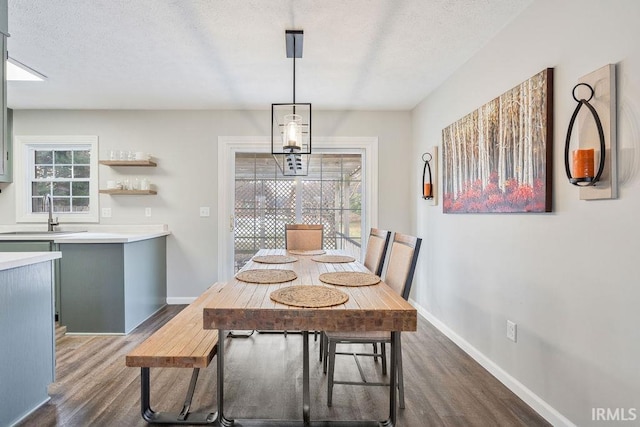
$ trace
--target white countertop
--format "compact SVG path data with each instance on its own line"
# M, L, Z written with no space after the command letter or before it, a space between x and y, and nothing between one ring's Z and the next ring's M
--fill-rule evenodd
M95 227L87 228L88 231L81 231L77 229L70 229L66 231L58 231L54 233L50 233L44 232L40 233L33 229L9 230L0 230L0 242L5 241L50 241L61 244L84 243L128 243L160 237L171 234L164 226L158 227L150 226L127 226ZM10 233L14 231L28 231L24 234L2 234L3 232Z
M165 236L171 233L167 231L161 231L159 232L143 232L137 233L129 232L125 233L105 232L80 232L65 234L58 233L54 234L49 234L45 233L39 234L0 234L0 241L51 241L62 244L73 243L127 243L150 239Z
M54 243L66 244L75 243L128 243L155 238L169 235L171 233L167 231L161 231L157 232L127 233L115 233L85 232L59 236L54 239Z
M61 252L0 252L0 271L34 264L61 258Z

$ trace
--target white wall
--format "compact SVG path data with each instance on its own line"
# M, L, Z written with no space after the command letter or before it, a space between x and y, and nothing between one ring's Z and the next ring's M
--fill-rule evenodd
M101 159L109 149L130 149L151 153L158 161L158 168L136 168L140 175L149 177L158 189L158 196L100 196L100 206L112 208L112 218L101 218L101 224L167 224L172 234L168 240L168 296L174 299L195 297L217 279L217 202L218 197L217 150L218 136L265 136L270 134L270 111L124 111L16 110L14 114L14 135L68 135L81 134L98 135ZM408 166L411 143L411 118L409 112L332 112L314 111L314 135L326 137L343 136L377 136L379 140L379 227L410 231L409 185L412 173ZM0 184L0 224L15 224L15 184ZM130 169L99 166L101 188L105 188L107 179L118 179L130 173ZM211 218L199 218L199 206L211 206ZM145 207L151 207L152 218L144 217Z
M592 425L592 407L635 409L638 420L621 425L640 424L640 281L637 270L640 260L640 226L637 219L640 208L640 115L640 3L635 0L537 0L413 111L414 160L428 147L442 144L441 129L548 66L555 69L554 119L553 214L442 214L442 201L434 208L416 197L412 197L415 230L425 241L412 297L430 317L498 375L503 374L532 405L558 424L569 421L578 425ZM579 201L577 189L568 183L564 174L563 145L570 116L576 105L570 93L578 78L609 63L618 64L619 200ZM505 323L508 318L518 323L518 343L506 339ZM423 167L418 159L414 163L414 181L419 181ZM420 194L417 185L411 194Z

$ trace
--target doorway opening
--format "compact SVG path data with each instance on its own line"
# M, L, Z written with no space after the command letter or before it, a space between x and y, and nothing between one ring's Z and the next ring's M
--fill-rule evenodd
M361 152L339 153L314 153L309 160L309 172L307 176L287 177L280 172L271 154L265 153L235 152L234 253L234 268L236 272L260 249L284 248L285 223L320 224L324 226L324 249L340 249L357 258L361 258L362 232L365 228L365 222L363 180L363 156Z

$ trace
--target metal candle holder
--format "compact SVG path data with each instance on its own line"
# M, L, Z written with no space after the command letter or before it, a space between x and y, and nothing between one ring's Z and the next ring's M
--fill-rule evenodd
M569 124L565 144L565 150L564 157L566 174L571 184L582 187L595 185L599 180L603 172L605 164L605 156L606 150L604 133L601 121L594 107L588 102L594 97L594 90L592 86L586 83L580 83L573 87L572 95L574 99L578 104L574 111ZM569 163L569 157L570 141L573 128L575 121L580 110L583 105L587 107L593 116L599 134L600 150L600 160L598 170L594 177L573 177L571 171ZM591 92L589 99L576 99L575 90L580 86L586 86Z
M427 200L429 199L433 199L433 191L432 174L431 169L430 162L433 158L430 153L427 152L422 154L422 159L424 163L423 171L422 184L423 182L422 188L423 196L422 194L423 199ZM430 185L429 186L429 192L426 191L426 184ZM425 156L428 156L428 159L425 159ZM427 173L428 175L428 182L427 179Z

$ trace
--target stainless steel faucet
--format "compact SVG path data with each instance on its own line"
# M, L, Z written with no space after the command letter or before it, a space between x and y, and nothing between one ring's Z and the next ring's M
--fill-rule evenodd
M47 209L48 213L48 219L47 223L49 232L54 231L54 226L60 225L57 216L54 222L53 217L53 203L52 196L49 192L49 194L45 195L43 201L43 209Z

